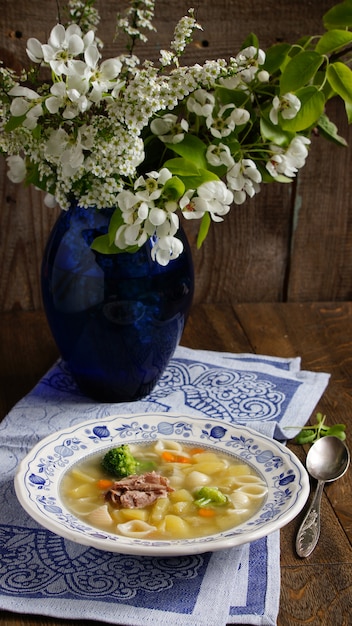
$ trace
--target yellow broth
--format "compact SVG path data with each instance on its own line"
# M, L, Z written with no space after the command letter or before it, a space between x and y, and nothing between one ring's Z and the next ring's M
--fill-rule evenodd
M101 466L102 453L92 455L78 463L65 473L60 486L61 496L68 510L83 521L99 529L124 536L162 540L196 538L210 535L233 528L253 516L261 506L266 496L267 487L256 471L247 463L217 451L192 447L177 442L159 441L150 444L130 445L132 454L141 461L150 460L155 463L155 471L167 479L174 490L144 508L116 508L109 502L105 502L105 494L108 489L109 480L115 481L119 479L107 475ZM194 502L196 492L205 485L219 488L227 497L227 504L221 506L209 505L202 507L196 506Z

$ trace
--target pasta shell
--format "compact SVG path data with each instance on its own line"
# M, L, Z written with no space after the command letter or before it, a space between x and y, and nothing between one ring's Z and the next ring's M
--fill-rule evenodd
M95 509L88 514L86 518L88 522L94 525L101 527L107 527L112 525L112 519L109 513L108 507L105 503L105 505L99 507Z
M156 530L156 527L149 524L141 520L132 520L127 522L117 525L117 529L119 533L125 536L133 538L142 538L148 536L152 532Z

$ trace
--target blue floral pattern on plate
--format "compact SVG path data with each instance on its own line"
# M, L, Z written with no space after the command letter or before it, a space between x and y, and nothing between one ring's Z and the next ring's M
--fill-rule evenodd
M100 549L130 554L142 554L154 556L166 556L192 554L222 549L256 540L279 528L295 517L304 505L309 493L309 483L306 471L292 452L279 443L246 427L241 427L214 420L210 422L205 418L163 412L158 414L120 415L107 417L102 424L95 419L55 433L38 443L21 463L15 478L16 494L23 507L37 521L57 534L80 543ZM176 440L217 449L244 460L256 470L267 484L268 492L262 508L246 522L232 529L205 538L168 541L156 541L123 537L98 530L84 523L69 512L61 501L59 490L60 481L67 468L90 453L124 443L144 443L158 439Z

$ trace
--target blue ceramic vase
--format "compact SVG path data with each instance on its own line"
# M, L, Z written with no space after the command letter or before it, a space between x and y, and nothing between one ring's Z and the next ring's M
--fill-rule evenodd
M194 276L191 252L186 238L182 230L178 235L183 242L184 252L166 266L161 266L150 257L154 239L149 240L136 253L100 254L90 248L95 236L106 233L112 210L83 209L73 205L68 211L63 211L55 224L44 253L42 268L42 292L44 307L51 331L61 354L80 389L87 395L102 402L123 402L137 400L150 393L163 373L180 340L192 302L194 287Z

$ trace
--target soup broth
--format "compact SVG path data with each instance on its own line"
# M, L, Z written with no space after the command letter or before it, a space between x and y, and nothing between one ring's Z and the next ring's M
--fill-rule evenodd
M106 494L117 479L108 475L102 468L101 463L104 453L95 454L74 465L63 477L60 488L63 501L70 512L90 525L102 530L125 536L160 540L187 539L206 536L230 529L247 520L260 508L267 493L266 485L252 467L244 462L217 451L197 448L175 442L159 440L150 444L130 445L131 452L139 461L151 461L156 473L167 479L172 491L143 508L120 508L115 506L106 498ZM200 503L197 499L199 490L205 486L215 487L225 495L226 504Z

